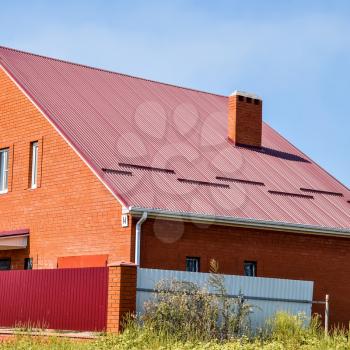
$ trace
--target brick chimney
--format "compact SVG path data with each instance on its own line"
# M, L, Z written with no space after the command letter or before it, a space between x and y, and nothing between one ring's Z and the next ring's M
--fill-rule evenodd
M240 91L236 91L229 96L228 121L228 138L237 145L243 145L257 147L261 147L262 143L262 99L259 97L253 94Z

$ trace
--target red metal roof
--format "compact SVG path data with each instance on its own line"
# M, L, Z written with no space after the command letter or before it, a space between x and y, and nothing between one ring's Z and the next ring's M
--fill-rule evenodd
M9 231L4 231L0 232L0 238L5 237L19 236L28 235L29 233L29 229L19 229L15 230Z
M308 225L321 228L350 230L350 191L265 123L263 127L262 149L252 149L235 146L227 140L227 125L228 101L227 97L129 76L0 47L0 63L109 186L126 206L222 216L245 219Z

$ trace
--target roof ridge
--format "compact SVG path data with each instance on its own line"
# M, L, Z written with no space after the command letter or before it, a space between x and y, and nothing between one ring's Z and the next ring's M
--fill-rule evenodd
M64 63L82 67L107 73L114 74L145 81L164 85L177 88L211 95L221 97L226 97L228 96L215 93L197 89L187 87L179 85L168 83L163 82L155 80L132 75L124 73L117 72L110 70L98 67L92 66L71 61L52 57L34 53L27 51L11 48L4 46L0 45L0 49L2 49L16 52L34 56L50 60L57 61ZM1 56L0 59L1 61Z

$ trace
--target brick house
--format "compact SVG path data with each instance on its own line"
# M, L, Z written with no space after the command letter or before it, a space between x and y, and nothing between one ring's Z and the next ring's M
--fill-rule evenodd
M262 101L260 97L237 91L228 97L133 77L0 47L0 269L31 269L100 266L112 261L131 261L145 267L207 272L211 258L218 260L222 272L255 276L315 280L315 299L323 299L327 292L331 297L331 321L347 324L350 319L350 238L350 191L270 127L262 121Z

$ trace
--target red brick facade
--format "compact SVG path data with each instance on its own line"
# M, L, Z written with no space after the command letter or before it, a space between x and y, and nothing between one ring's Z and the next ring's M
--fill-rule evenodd
M137 266L135 264L122 262L117 262L109 264L109 274L107 320L107 332L118 332L122 330L127 316L136 312L136 289L137 277L136 270Z
M27 250L0 251L0 258L11 257L12 268L23 268L24 257L33 257L33 268L56 268L58 257L82 255L108 255L108 261L122 260L131 261L131 233L129 228L121 228L121 205L97 178L83 161L1 69L0 70L0 127L1 133L0 148L10 148L8 193L0 195L0 232L22 228L30 228L29 246ZM39 140L39 187L33 190L29 188L30 164L30 143Z
M151 268L161 267L165 269L185 270L185 256L200 257L201 272L208 272L210 259L214 258L218 261L221 273L242 275L244 261L257 261L257 275L261 277L268 277L315 281L314 288L314 300L324 300L326 294L330 294L330 318L333 323L341 322L347 325L349 321L350 303L350 283L349 279L350 271L350 240L346 238L335 238L305 234L296 234L273 231L248 229L220 226L202 226L191 223L180 224L184 229L179 231L179 224L175 221L167 221L157 220L156 226L154 220L148 219L142 227L141 266ZM323 307L313 307L314 312L323 313ZM172 239L177 236L177 240Z

